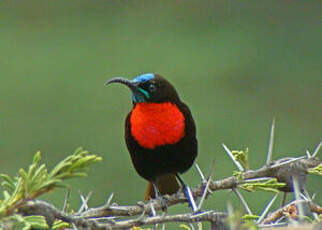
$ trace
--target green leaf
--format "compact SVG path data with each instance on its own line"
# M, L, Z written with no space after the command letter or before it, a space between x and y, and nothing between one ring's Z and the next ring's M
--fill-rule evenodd
M53 177L58 174L65 170L67 168L71 166L73 164L70 162L65 162L68 160L66 159L64 160L55 166L55 168L50 172L48 176L51 177Z
M7 191L3 191L4 200L6 200L10 199L10 195Z
M245 220L255 220L259 218L259 216L258 215L254 215L246 214L242 216L242 219Z
M192 229L188 226L184 224L180 224L179 227L185 230L190 230Z
M19 171L19 175L22 176L20 177L26 181L28 180L28 176L25 170L24 169L20 169Z
M276 178L272 178L265 181L257 181L247 182L243 182L238 186L241 188L247 191L252 192L260 190L263 191L267 191L277 193L280 191L277 189L285 186L285 183L282 183L278 182Z
M24 222L28 223L32 228L43 229L48 229L48 225L47 224L44 216L25 216L24 218Z
M235 171L234 169L233 174L233 176L237 177L238 180L241 181L243 180L243 172L239 171Z
M9 216L2 220L10 221L14 226L13 225L13 229L17 230L21 230L40 229L48 229L48 226L44 217L42 216L23 216L16 214L12 214L14 215Z
M0 177L4 180L1 185L9 188L11 191L14 190L15 186L15 182L14 181L9 175L5 174L0 174Z
M41 158L41 152L39 151L34 155L33 160L33 164L38 164L40 162Z
M231 151L235 159L235 160L239 161L246 170L249 169L248 157L248 153L249 151L248 147L244 150L246 151L240 150L235 150Z
M58 230L66 228L69 228L70 226L71 225L67 223L60 220L56 220L53 225L52 230Z
M28 167L28 171L20 169L17 177L12 178L5 174L0 174L2 180L2 186L8 187L8 191L4 189L3 193L4 199L0 201L0 217L13 214L17 207L16 205L21 205L29 199L33 199L56 188L64 187L68 186L64 182L64 180L77 177L82 177L87 176L87 171L90 165L94 163L102 160L102 158L90 153L82 148L78 148L73 154L67 157L57 164L52 171L49 172L45 164L40 165L41 157L40 151L36 153L33 158L32 164ZM37 225L37 228L43 228L43 221L36 217L27 219L22 219L17 216L15 220L18 224L20 229L30 229L33 225Z
M47 177L47 170L45 164L42 164L34 173L30 179L33 181L42 180Z
M11 195L9 200L7 201L8 205L8 206L12 205L19 200L24 198L24 189L23 182L22 178L18 178L17 181L15 188Z
M317 175L322 176L322 164L320 164L314 168L309 169L308 171L310 174L314 174Z

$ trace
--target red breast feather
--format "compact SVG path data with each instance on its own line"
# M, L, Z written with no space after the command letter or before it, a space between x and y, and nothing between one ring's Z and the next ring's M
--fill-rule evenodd
M131 133L134 138L141 146L146 148L153 149L158 146L169 144L174 144L178 142L185 134L185 119L183 115L174 103L166 102L164 103L137 103L133 109L131 115L130 119L131 129Z

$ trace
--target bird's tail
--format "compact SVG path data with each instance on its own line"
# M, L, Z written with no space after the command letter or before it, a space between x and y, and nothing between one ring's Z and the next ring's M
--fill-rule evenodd
M161 195L169 194L170 195L176 193L180 187L175 175L173 174L168 174L158 177L156 183L158 188ZM144 200L148 200L151 198L155 198L155 192L152 184L151 181L148 185L144 198Z

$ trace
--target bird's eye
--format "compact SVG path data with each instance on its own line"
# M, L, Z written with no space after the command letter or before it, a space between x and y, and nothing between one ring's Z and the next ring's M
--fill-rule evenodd
M157 89L156 88L155 84L150 84L149 87L149 91L151 92L153 92Z

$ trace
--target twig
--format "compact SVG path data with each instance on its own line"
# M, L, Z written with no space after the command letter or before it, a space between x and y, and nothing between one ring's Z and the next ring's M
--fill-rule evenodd
M138 215L145 211L146 214L151 212L149 203L143 205L135 205L125 206L111 205L88 209L88 210L83 212L83 215L87 217L106 216L131 216ZM241 174L241 178L244 178L244 180L251 179L266 177L270 177L275 174L273 173L282 167L290 167L290 164L300 163L303 167L308 168L312 168L317 166L320 162L313 158L307 159L297 158L297 159L286 162L288 163L283 162L270 165L269 167L265 166L259 169L252 171L248 171ZM219 190L231 189L237 187L240 183L235 176L232 176L227 178L215 181L211 181L209 184L209 189L213 192ZM186 202L186 199L183 193L179 191L175 194L167 197L166 201L168 207L172 206L177 204ZM204 189L204 184L202 184L198 187L193 189L192 190L194 197L199 197L203 195ZM161 210L163 205L157 200L151 200L152 203L156 211Z
M284 216L284 212L290 208L290 207L295 205L299 202L298 201L294 201L277 210L272 213L266 218L262 221L262 224L267 224L275 222L277 220L283 216ZM299 201L308 204L309 207L311 211L318 214L322 214L322 207L316 204L311 201Z
M74 225L80 229L126 229L135 226L141 226L147 224L153 225L176 221L178 222L193 223L203 221L209 222L213 226L222 223L227 215L222 213L218 213L211 211L194 214L162 215L160 216L156 213L163 207L160 201L156 200L152 200L148 203L141 203L136 205L120 206L116 204L111 204L113 194L111 194L104 205L96 208L90 208L87 210L81 209L82 211L73 215L60 211L52 205L42 201L25 201L14 208L18 209L23 208L38 210L48 210L55 218ZM275 172L280 169L292 167L293 168L300 167L306 169L315 167L321 163L317 158L302 159L303 157L289 160L278 160L269 165L253 171L249 170L245 172L241 172L238 177L232 176L221 180L213 181L211 173L206 185L203 183L192 191L194 197L202 197L199 206L201 208L202 203L207 197L208 192L227 189L233 189L243 204L248 213L252 214L247 204L240 194L237 189L239 185L245 181L254 179L261 180L262 178L274 176L279 179ZM180 203L188 202L184 194L181 190L174 194L165 198L168 207ZM283 208L278 213L273 216L271 215L262 221L263 224L273 222L283 216ZM312 201L306 200L301 201L309 204L312 211L318 214L322 214L322 207L315 205ZM126 220L114 220L122 216L135 216L140 215L138 218ZM83 199L83 206L86 205L90 195ZM145 215L154 212L156 215L151 217ZM99 222L103 216L104 223Z

